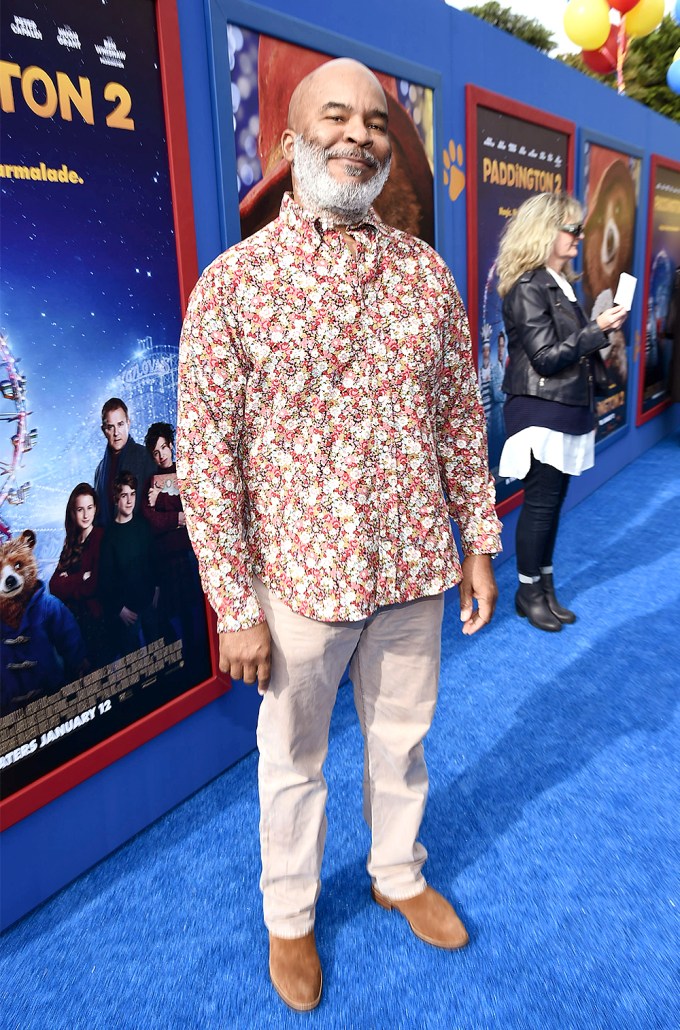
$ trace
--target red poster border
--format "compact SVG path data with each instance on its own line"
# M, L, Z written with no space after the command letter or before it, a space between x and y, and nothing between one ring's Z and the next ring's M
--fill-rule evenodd
M0 831L5 830L125 755L181 721L221 695L230 688L230 680L218 672L218 640L214 614L206 603L208 621L212 677L207 680L38 779L0 802ZM165 121L182 316L185 311L189 296L198 276L188 138L182 72L180 39L176 0L156 0L156 20Z
M636 421L638 427L651 420L669 407L672 402L669 396L647 411L642 412L646 358L647 313L649 296L650 280L649 274L653 233L654 201L657 169L661 167L680 173L680 163L658 154L651 154L650 162L647 226L647 235L645 253L645 265L643 289L642 319L640 333L640 351L638 365L638 391Z
M465 88L466 98L466 143L468 175L467 180L467 250L468 274L468 314L472 340L477 340L479 336L478 312L479 288L477 277L478 253L478 231L477 214L478 192L476 169L478 157L477 138L477 110L481 106L564 134L567 138L566 190L571 193L574 183L575 123L469 83ZM517 507L523 501L523 490L519 491L497 504L497 514L503 515ZM473 358L476 368L478 360L477 348L473 346Z

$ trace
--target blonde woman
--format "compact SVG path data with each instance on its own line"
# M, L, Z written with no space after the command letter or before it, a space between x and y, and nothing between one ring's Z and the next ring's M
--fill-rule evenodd
M573 197L563 194L540 194L526 200L506 227L500 243L497 266L508 345L508 362L502 387L507 396L504 408L506 439L499 466L499 476L523 480L524 501L516 529L516 550L519 585L515 599L517 613L541 631L559 631L577 616L557 602L553 580L553 551L562 507L570 478L593 466L595 432L594 383L604 380L604 365L598 352L608 344L607 334L623 325L628 312L621 306L610 307L592 321L587 320L572 289L573 274L571 264L583 235L583 208Z

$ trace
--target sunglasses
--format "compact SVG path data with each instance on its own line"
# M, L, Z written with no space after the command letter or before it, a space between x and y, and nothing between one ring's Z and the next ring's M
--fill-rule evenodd
M579 237L583 235L584 231L584 223L569 223L571 224L560 225L560 230L569 234L575 237Z

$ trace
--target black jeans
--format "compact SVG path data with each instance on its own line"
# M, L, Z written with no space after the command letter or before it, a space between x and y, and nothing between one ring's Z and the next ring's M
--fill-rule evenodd
M536 579L540 574L540 568L551 566L554 548L562 505L567 492L570 476L551 466L538 461L532 453L530 470L523 481L524 491L524 501L516 529L516 557L518 574Z

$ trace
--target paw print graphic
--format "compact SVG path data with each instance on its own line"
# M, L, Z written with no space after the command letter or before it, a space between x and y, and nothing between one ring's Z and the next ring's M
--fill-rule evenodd
M464 158L462 144L457 146L453 140L450 140L448 147L443 153L443 161L444 165L443 176L444 184L448 186L448 192L451 201L455 201L459 196L465 187L465 175L463 171L463 162Z

